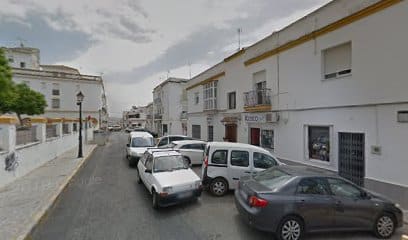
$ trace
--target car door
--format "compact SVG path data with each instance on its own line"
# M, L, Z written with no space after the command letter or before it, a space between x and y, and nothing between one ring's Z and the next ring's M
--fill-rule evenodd
M262 153L254 151L253 154L253 173L256 173L264 170L271 167L279 165L276 159L271 156L264 153Z
M330 193L329 189L327 185L327 181L323 178L311 177L301 178L298 184L296 190L296 210L303 218L307 229L312 230L329 229L334 227L334 201Z
M336 227L341 229L345 228L350 229L371 229L378 211L380 210L379 207L366 196L364 191L358 187L342 179L338 178L328 178L327 180L332 194L335 202L335 217Z
M250 164L250 153L249 151L241 150L231 150L229 155L228 168L228 172L229 188L231 189L235 189L238 183L239 179L243 176L247 176L251 174L251 170L252 166Z
M150 191L153 183L152 178L153 180L153 173L151 173L143 172L144 179L143 177L142 179L145 184L146 188ZM152 170L153 168L153 158L150 154L146 160L145 168L144 171L147 170Z
M201 145L199 144L187 144L181 148L187 157L188 156L190 159L192 164L202 164L203 156L203 150Z

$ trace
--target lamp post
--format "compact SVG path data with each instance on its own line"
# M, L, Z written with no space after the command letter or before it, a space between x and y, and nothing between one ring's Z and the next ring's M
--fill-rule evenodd
M76 95L77 100L77 104L79 107L79 141L78 154L78 158L82 158L83 157L82 148L82 104L84 97L84 96L81 91Z

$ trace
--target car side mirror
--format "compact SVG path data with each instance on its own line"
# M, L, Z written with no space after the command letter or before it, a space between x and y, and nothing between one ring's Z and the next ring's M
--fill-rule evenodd
M145 173L152 173L152 170L151 169L147 169L146 168Z
M130 147L130 146L129 142L127 145L126 143L126 147Z

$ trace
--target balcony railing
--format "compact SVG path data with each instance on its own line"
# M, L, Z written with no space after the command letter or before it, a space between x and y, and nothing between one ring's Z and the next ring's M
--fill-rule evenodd
M271 89L268 89L264 88L266 89L255 90L247 92L244 92L244 106L247 107L265 106L270 106L271 104Z

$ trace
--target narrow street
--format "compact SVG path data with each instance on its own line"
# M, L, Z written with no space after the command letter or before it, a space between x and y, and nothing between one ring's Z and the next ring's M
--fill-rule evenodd
M233 201L233 194L220 198L212 197L205 192L199 201L172 207L156 210L152 209L151 198L144 186L136 183L135 169L129 168L124 157L124 151L127 135L123 133L112 133L109 143L103 147L99 147L61 195L54 208L36 229L32 235L32 239L43 240L65 239L70 240L88 240L93 239L103 240L142 239L164 239L168 240L185 239L273 239L271 234L260 232L251 228L240 220ZM371 233L345 233L337 234L325 233L327 234L310 235L305 239L375 239ZM400 228L392 239L400 239L402 232Z

